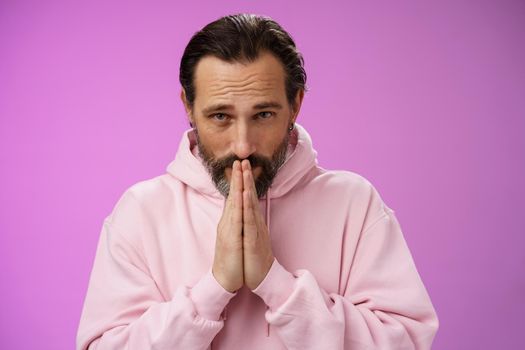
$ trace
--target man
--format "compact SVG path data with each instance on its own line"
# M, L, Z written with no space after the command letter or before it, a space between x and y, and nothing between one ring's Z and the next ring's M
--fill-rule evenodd
M222 18L208 25L192 37L183 55L180 72L182 98L192 129L185 133L175 159L167 168L167 174L136 184L126 191L104 223L78 332L77 349L429 349L438 326L437 317L416 269L393 211L386 206L373 186L363 177L350 172L324 170L318 166L309 135L296 121L304 95L306 78L302 58L290 36L275 22L267 18L250 15L236 15Z

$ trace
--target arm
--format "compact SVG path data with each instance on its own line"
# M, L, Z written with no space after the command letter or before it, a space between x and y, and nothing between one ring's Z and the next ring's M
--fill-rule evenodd
M292 274L286 270L275 260L269 272L259 286L252 291L261 297L269 307L266 316L267 321L274 326L288 349L429 349L438 327L438 321L427 292L419 276L397 221L392 211L385 207L385 213L362 234L345 283L337 293L328 293L319 286L315 278L309 271L299 270Z
M170 297L161 294L149 272L145 260L130 235L133 226L139 227L136 199L125 197L118 206L117 212L105 221L101 234L77 335L77 349L166 349L206 349L224 324L219 315L227 303L236 294L227 292L217 283L210 270L191 288L182 286ZM118 226L117 221L123 225Z
M242 257L242 180L240 172L240 162L235 162L231 188L231 194L228 198L219 225L213 267L192 287L179 287L171 297L162 295L150 273L146 259L142 251L142 236L151 230L143 221L144 212L131 190L126 192L119 201L110 217L105 222L101 235L77 336L77 349L156 349L206 349L224 325L224 321L220 319L220 314L235 292L243 284ZM224 288L219 280L229 289Z

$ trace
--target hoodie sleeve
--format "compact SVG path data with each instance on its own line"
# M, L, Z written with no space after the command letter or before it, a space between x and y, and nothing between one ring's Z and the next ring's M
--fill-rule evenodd
M112 220L108 218L104 223L98 244L97 251L77 335L77 350L92 349L102 350L111 349L206 349L223 326L224 322L220 315L226 305L235 294L224 290L216 280L210 270L193 286L179 287L169 301L164 298L150 274L146 263L140 251Z
M269 307L265 316L269 324L273 325L288 349L430 349L434 337L438 327L437 317L429 297L417 271L397 221L392 210L387 207L385 213L363 232L355 252L348 276L344 278L347 282L338 293L330 293L321 288L313 274L306 270L298 270L291 274L276 259L265 279L253 292L262 298Z

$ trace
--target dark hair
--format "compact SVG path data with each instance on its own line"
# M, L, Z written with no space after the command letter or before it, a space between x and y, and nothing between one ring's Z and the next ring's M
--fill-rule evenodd
M193 82L195 67L201 58L208 55L214 56L228 62L237 61L254 61L262 51L267 51L275 55L283 64L286 76L285 85L288 103L292 104L299 90L306 90L306 75L303 58L290 35L276 22L268 17L249 14L237 14L223 17L207 25L193 36L186 47L180 63L180 82L185 91L187 101L189 105L193 106L195 95L194 80Z

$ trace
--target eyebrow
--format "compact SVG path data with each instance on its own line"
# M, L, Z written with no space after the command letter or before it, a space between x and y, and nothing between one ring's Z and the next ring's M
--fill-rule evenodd
M216 112L232 110L234 109L234 105L224 104L214 104L203 109L203 114L207 115ZM253 109L257 110L268 109L266 108L282 109L283 107L280 103L272 101L265 101L267 102L262 102L257 104L253 106Z
M203 109L203 114L208 115L206 114L211 114L212 112L216 112L230 110L234 109L232 105L224 104L216 104L207 107Z
M268 102L264 102L257 104L252 108L257 109L266 109L268 108L281 109L283 108L281 104L277 102L269 101Z

